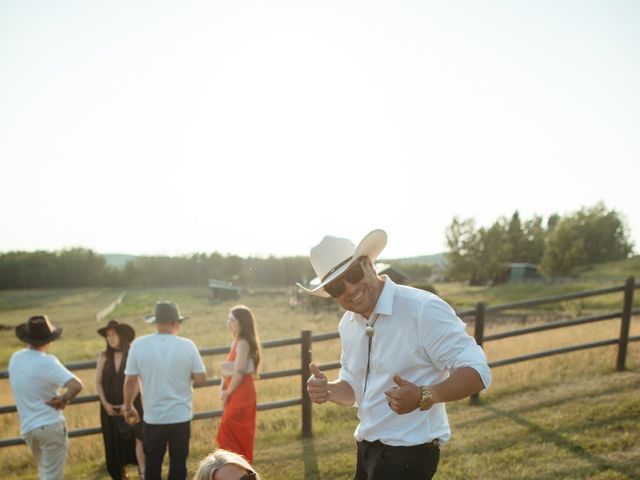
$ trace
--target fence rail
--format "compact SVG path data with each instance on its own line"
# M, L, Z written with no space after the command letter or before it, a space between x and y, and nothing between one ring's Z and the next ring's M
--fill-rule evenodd
M629 336L631 318L640 314L640 309L633 309L633 298L634 290L639 289L633 277L629 277L624 285L588 291L553 296L500 305L489 306L482 302L478 303L475 308L456 312L461 317L474 316L474 337L480 346L487 342L549 330L621 318L620 334L617 338L607 339L528 354L489 362L489 366L493 368L570 352L618 344L616 367L618 371L624 370L627 351L629 342L640 341L640 336ZM610 294L623 292L622 310L585 317L554 322L485 336L484 332L487 314L542 305L546 304ZM300 337L278 339L262 343L262 349L278 348L286 346L300 345L300 368L297 368L261 373L257 379L261 381L286 377L298 376L300 379L301 397L257 404L257 410L262 411L301 405L301 423L303 436L312 436L312 406L306 391L306 380L310 375L308 366L312 359L312 347L314 343L338 339L338 331L315 335L310 331L302 331ZM72 438L102 433L100 426L70 431L68 435ZM95 369L96 361L86 361L67 364L66 367L71 370ZM229 353L230 347L212 347L199 350L202 356L206 356ZM222 409L194 413L194 421L222 416ZM72 405L99 401L98 395L86 395L72 400ZM24 440L20 438L0 439L0 448L24 444ZM341 368L339 361L318 365L323 372ZM15 405L0 406L0 414L17 412ZM221 378L211 378L200 389L221 384ZM8 378L8 371L0 371L0 379ZM471 403L478 402L479 395L471 396Z

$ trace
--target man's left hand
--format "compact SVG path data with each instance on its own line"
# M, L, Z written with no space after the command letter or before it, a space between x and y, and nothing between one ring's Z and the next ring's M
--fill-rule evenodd
M403 379L398 375L394 373L393 381L397 385L385 391L385 395L390 408L397 414L405 414L411 412L417 408L422 397L422 389L416 385L408 381Z
M129 425L134 426L141 421L139 414L134 406L130 405L131 406L124 406L121 410L122 415L123 415L125 420Z

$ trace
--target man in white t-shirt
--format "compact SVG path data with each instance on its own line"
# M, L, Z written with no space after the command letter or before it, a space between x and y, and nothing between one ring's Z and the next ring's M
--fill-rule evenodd
M67 450L68 440L65 418L62 411L83 388L81 381L59 362L55 356L46 353L51 343L61 336L62 328L55 328L44 314L30 317L27 322L16 327L16 336L30 346L12 354L9 364L9 378L20 421L20 433L31 450L38 465L40 479L55 480L62 479ZM67 389L61 396L58 391L62 387Z
M139 415L132 403L138 392L138 377L142 383L144 416L143 431L143 441L145 457L145 480L160 480L163 459L168 446L170 462L168 480L185 480L187 475L186 462L189 450L190 424L192 417L192 386L202 386L206 381L206 370L196 345L190 340L177 335L182 321L189 317L182 317L176 304L168 302L157 302L154 315L145 317L145 321L156 325L157 333L140 337L133 342L129 351L125 372L124 395L124 415L128 422L134 424L140 421Z
M330 401L341 405L358 407L359 424L354 434L357 441L357 462L354 480L423 480L433 478L439 462L440 444L448 441L451 435L444 402L465 398L489 386L491 377L485 354L472 337L465 332L465 326L448 304L434 294L414 288L395 284L389 277L378 275L372 264L386 245L387 237L383 230L373 230L356 246L348 239L327 236L311 250L310 259L321 284L311 290L300 285L307 293L325 297L333 297L346 311L339 324L342 351L339 378L330 382L313 363L310 367L312 375L307 382L307 390L312 401L319 403Z

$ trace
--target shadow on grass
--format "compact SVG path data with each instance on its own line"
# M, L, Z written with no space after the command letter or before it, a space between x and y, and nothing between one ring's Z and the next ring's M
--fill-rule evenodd
M571 402L575 399L575 393L571 393L563 396L560 396L514 408L513 413L517 412L522 413L529 413L537 410L565 405ZM639 379L631 381L625 384L609 387L605 390L598 386L592 387L586 390L581 394L588 395L590 399L595 399L628 391L634 391L640 388L640 376ZM476 408L488 410L487 415L480 418L477 417L457 423L456 427L461 428L486 422L491 422L499 415L489 408L487 402L482 400L478 405L472 405L471 408Z
M535 423L516 413L500 409L490 405L483 405L482 408L491 412L497 417L506 418L528 429L532 434L536 435L544 441L553 443L558 447L589 462L600 471L613 471L627 475L631 478L638 472L630 466L616 464L590 452L583 447L571 441L552 430L546 429Z
M303 447L304 469L305 473L304 478L307 479L319 479L319 471L317 459L317 455L313 438L302 438Z

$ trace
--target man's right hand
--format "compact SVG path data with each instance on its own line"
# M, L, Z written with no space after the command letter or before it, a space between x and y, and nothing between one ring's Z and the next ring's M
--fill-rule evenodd
M327 378L314 363L310 363L309 367L312 374L307 381L307 391L311 400L315 403L321 404L329 400L329 391Z

